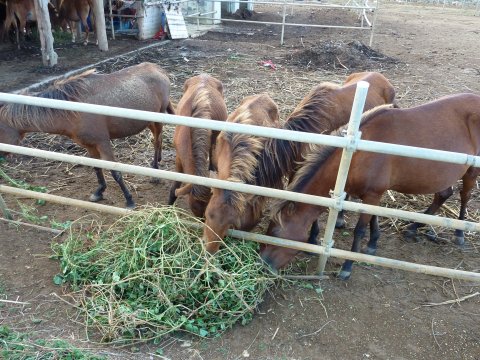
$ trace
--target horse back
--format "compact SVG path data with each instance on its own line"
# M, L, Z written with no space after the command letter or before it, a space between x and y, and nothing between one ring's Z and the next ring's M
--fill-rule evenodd
M369 83L369 88L366 101L365 110L368 110L378 105L394 103L395 99L395 89L388 79L380 73L376 72L362 72L360 73L353 73L347 78L343 86L344 88L354 92L355 87L359 81L364 81Z

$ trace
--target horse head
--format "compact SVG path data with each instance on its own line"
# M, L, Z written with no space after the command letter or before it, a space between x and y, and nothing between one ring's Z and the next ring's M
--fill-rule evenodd
M2 143L12 145L19 145L23 137L23 133L21 133L16 129L9 126L5 124L1 123L1 118L0 121L0 143ZM0 157L5 157L10 153L0 151ZM0 110L2 105L0 103Z
M232 228L240 228L240 214L238 210L228 199L231 195L231 190L213 189L212 190L212 196L205 211L205 222L203 238L207 251L211 253L217 252L220 246L222 239L227 235L227 231Z
M306 243L309 242L308 230L315 219L312 214L308 214L305 212L309 207L301 203L296 203L289 201L285 201L279 211L273 216L268 228L267 235ZM293 249L266 244L261 244L260 249L260 255L264 262L274 271L276 271L285 266L301 251Z

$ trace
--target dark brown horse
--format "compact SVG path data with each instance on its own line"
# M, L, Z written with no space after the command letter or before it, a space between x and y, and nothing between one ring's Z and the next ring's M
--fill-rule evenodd
M136 134L148 127L153 133L155 151L152 166L158 169L158 163L161 159L162 136L162 124L101 115L17 104L4 104L0 109L0 142L18 145L25 134L29 132L42 132L67 136L86 149L93 158L114 161L114 155L109 139L122 138ZM173 109L169 99L170 85L168 77L158 65L150 63L143 63L109 74L98 74L91 70L82 74L57 83L50 89L35 95L39 97L143 110L152 112L173 113ZM90 198L91 202L102 200L106 185L102 169L94 168L100 185ZM111 170L112 175L123 191L128 208L134 207L134 201L123 180L120 172Z
M411 109L395 109L390 106L383 106L364 114L361 127L362 139L477 155L480 155L480 96L471 94L460 94L449 96ZM414 194L429 194L436 193L434 204L425 212L432 215L449 196L452 185L462 178L460 221L465 219L466 205L480 169L461 165L368 152L358 151L353 156L346 185L346 192L361 199L366 204L378 205L383 193L389 189L403 193ZM342 149L332 147L318 146L307 158L289 186L289 190L321 196L328 196L329 192L335 185ZM276 214L270 224L268 235L306 242L308 225L327 209L321 207L287 201L283 201L274 209ZM370 223L370 238L366 253L375 254L377 242L380 233L376 216L361 213L354 231L352 251L358 252L368 224ZM281 268L294 258L298 251L267 245L262 247L261 254L264 260L274 269ZM343 279L349 278L352 268L352 261L346 260L339 275ZM463 242L463 231L456 230L457 241ZM419 225L415 224L410 229L413 233Z
M220 81L206 74L202 74L186 80L184 87L184 93L176 109L176 115L224 121L228 116L223 94L223 86ZM176 172L200 176L209 177L209 171L211 167L211 150L219 131L212 131L207 129L190 127L180 125L175 128L174 141L176 152ZM177 181L172 184L170 192L168 205L173 205L178 196L189 195L189 206L195 216L202 218L211 195L210 188L204 186L188 184L179 189L182 183Z
M365 106L365 111L380 105L395 103L395 91L392 85L382 74L375 72L352 73L342 86L326 82L315 87L299 104L287 119L283 127L287 130L317 133L328 133L347 123L349 119L357 84L360 81L365 81L370 84ZM270 138L265 144L264 150L260 154L255 179L256 185L274 188L283 188L285 179L290 179L295 172L298 164L309 150L310 145L302 143L285 140ZM314 243L319 230L316 222L314 221L309 242ZM343 212L339 212L336 227L340 228L345 226Z
M58 4L58 22L64 31L70 30L72 37L72 42L76 42L75 34L76 32L75 25L78 21L82 24L85 30L85 39L83 43L84 45L88 45L90 31L87 20L90 13L93 8L93 0L60 0ZM94 34L95 32L95 22L92 15L92 23Z
M226 235L227 229L232 228L249 231L260 221L266 198L262 197L228 190L213 188L211 198L205 213L206 217L203 238L207 250L212 253L216 252L219 248L222 240ZM253 182L258 155L263 148L266 139L249 135L231 133L222 131L218 137L215 155L218 162L218 179L244 183ZM227 122L264 126L278 126L279 115L277 104L266 94L246 97L239 106L228 118Z

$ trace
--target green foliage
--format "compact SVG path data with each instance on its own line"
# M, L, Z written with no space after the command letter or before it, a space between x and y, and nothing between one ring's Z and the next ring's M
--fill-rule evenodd
M258 254L258 244L236 240L228 240L221 250L213 256L207 253L202 245L200 221L176 208L168 206L133 212L107 229L99 225L88 225L71 231L69 239L53 247L61 262L61 273L55 277L54 283L69 282L78 293L78 299L84 311L87 328L99 330L106 341L135 339L153 339L174 331L185 331L203 337L217 336L237 322L246 325L252 318L254 309L262 299L265 292L274 280L274 276L264 272ZM198 226L191 226L188 222L196 222Z
M93 355L81 349L76 348L64 340L45 340L43 339L31 340L29 335L25 333L20 333L12 330L7 326L2 325L0 328L0 358L12 360L32 360L36 359L47 360L104 360L106 357Z
M47 188L42 186L34 186L29 184L24 181L15 180L12 178L5 172L0 168L0 178L3 178L10 186L23 189L28 190L44 193L47 191Z

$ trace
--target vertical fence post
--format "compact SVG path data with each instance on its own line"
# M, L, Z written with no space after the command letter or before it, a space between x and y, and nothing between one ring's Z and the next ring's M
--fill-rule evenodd
M374 10L374 16L371 25L371 32L369 41L369 45L370 47L372 46L374 33L376 22L378 11L379 9L378 2L377 0L377 4Z
M284 43L284 31L285 27L286 9L286 0L284 0L283 10L282 21L281 39L281 45L285 44Z
M349 122L346 136L349 140L349 145L343 150L334 191L330 196L336 200L335 207L330 208L322 244L327 250L324 254L320 256L318 267L318 273L323 274L328 257L329 251L333 245L333 240L332 238L335 227L336 220L339 212L343 208L343 204L346 194L344 190L352 157L361 135L359 128L361 118L368 90L369 83L363 81L358 82Z
M9 220L12 220L12 217L10 213L7 208L6 204L3 198L0 193L0 209L3 213L5 218Z
M109 0L109 5L110 11L109 9L110 21L111 27L112 39L115 40L115 33L114 26L113 15L112 4L112 0ZM121 29L121 25L120 27L121 22L121 18L119 18L119 29ZM118 12L118 9L117 10Z

